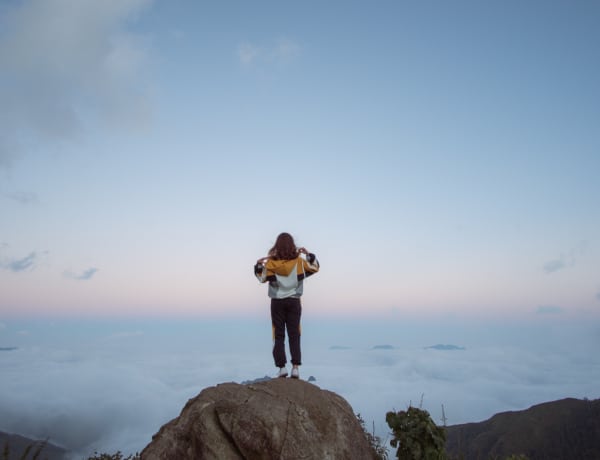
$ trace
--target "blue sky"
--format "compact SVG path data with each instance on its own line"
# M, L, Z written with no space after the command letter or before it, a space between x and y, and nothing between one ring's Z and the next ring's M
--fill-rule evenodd
M0 13L0 316L32 315L264 315L267 290L253 279L251 264L266 252L279 232L288 231L319 257L323 268L306 289L305 303L318 315L445 315L532 318L538 315L597 320L600 303L600 182L596 178L600 167L599 6L593 2L302 2L297 4L129 0L108 2L3 1Z

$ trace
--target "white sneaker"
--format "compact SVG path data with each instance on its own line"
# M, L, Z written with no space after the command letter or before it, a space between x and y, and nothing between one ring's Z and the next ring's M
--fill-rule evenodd
M285 378L289 375L288 374L286 367L281 367L275 377L276 378Z
M299 379L299 369L296 367L295 366L292 370L291 374L291 378L298 379Z

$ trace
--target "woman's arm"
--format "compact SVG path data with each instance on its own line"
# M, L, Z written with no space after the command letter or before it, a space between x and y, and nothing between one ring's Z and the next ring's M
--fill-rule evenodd
M311 274L319 271L319 263L315 255L303 247L297 249L299 253L305 255L305 267Z

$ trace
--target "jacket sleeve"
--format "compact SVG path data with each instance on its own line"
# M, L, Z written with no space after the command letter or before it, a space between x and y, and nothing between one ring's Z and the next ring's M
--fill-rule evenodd
M262 283L266 282L267 278L267 271L265 266L257 262L254 266L254 273L257 279Z
M317 259L315 254L311 253L310 253L306 255L306 259L303 260L303 267L306 272L306 276L309 276L319 271L320 265Z

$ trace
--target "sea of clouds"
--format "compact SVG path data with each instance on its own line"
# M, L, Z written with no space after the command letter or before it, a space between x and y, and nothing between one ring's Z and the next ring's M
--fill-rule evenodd
M45 439L69 449L79 459L96 451L133 453L142 449L163 424L178 415L186 401L206 387L229 381L242 382L275 373L271 358L271 333L268 318L241 318L214 320L181 320L77 321L72 320L0 321L0 431ZM481 421L500 411L524 409L536 403L568 397L599 398L600 360L596 352L600 341L599 327L595 324L542 319L527 324L492 321L463 321L341 320L311 318L304 321L302 378L315 377L317 386L341 394L381 438L387 439L386 411L405 409L411 404L428 410L437 423L442 423L442 407L448 424ZM441 350L426 347L440 343L458 345L465 350Z

